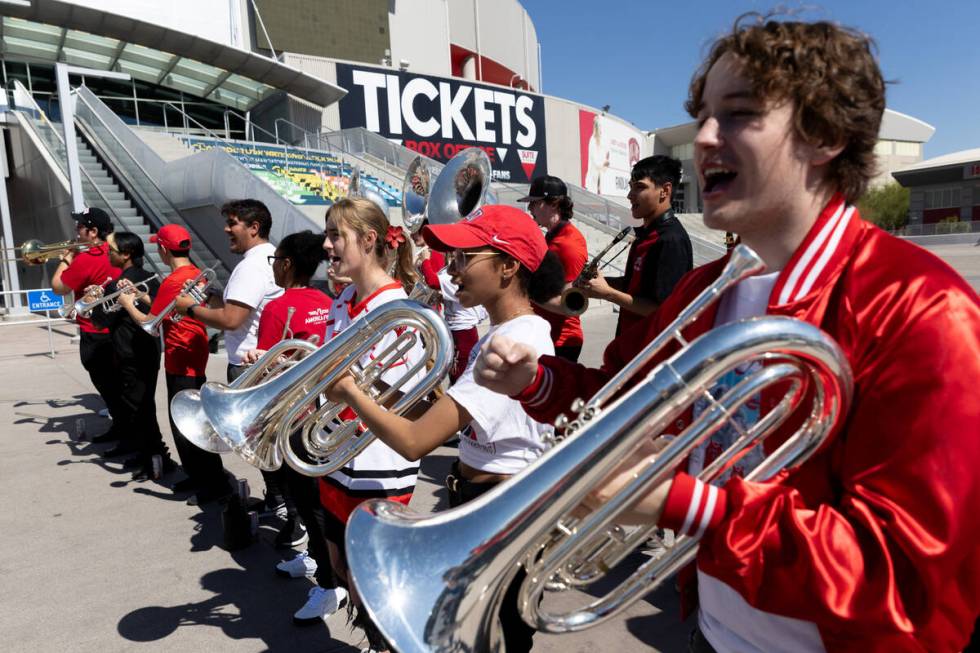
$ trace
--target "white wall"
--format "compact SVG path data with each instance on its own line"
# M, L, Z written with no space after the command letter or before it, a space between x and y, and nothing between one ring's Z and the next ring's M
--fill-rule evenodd
M452 73L449 46L448 0L393 0L388 5L393 8L394 12L389 11L389 27L392 63L396 68L402 59L410 62L409 70L425 74L448 76ZM375 64L379 62L365 62Z
M247 45L232 42L233 25L232 14L237 14L241 11L240 0L65 0L71 3L144 21L228 45L233 45L247 49ZM238 25L235 31L242 35L242 26Z
M538 42L533 23L521 4L515 0L449 0L449 22L451 42L473 51L479 51L482 55L495 61L523 76L535 89L540 87L538 64ZM479 48L477 41L476 26L479 22Z

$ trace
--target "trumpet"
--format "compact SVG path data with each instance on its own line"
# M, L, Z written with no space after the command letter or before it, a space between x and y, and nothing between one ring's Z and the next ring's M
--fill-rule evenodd
M787 317L753 318L720 326L689 343L682 333L728 288L765 267L748 247L737 246L720 278L703 292L668 327L588 402L576 401L574 421L559 420L567 435L526 469L465 506L431 517L416 515L402 505L373 499L360 505L349 518L346 533L349 569L364 605L385 637L398 651L496 651L501 644L495 617L507 589L521 566L528 573L519 590L518 607L528 625L552 633L579 631L612 618L695 557L699 537L680 536L665 557L648 560L618 586L581 608L552 613L541 608L539 598L565 576L596 579L655 528L644 526L620 543L624 531L614 523L634 502L668 479L690 452L729 420L730 414L773 385L785 391L777 405L749 427L736 426L742 436L698 475L705 483L716 479L795 414L806 415L798 429L745 478L766 481L783 469L799 465L815 452L846 415L854 388L850 367L838 345L815 326ZM651 438L672 429L695 400L708 397L710 404L616 495L599 508L580 517L584 499ZM738 383L715 399L708 391L730 372L756 362ZM650 362L674 341L682 348L645 374ZM626 392L622 390L639 375L643 378ZM402 553L410 541L411 555Z
M62 304L57 310L60 317L67 320L74 320L78 313L78 305L85 299L83 298L71 304ZM108 276L99 286L100 289L103 288L112 281L112 277Z
M360 387L382 405L395 401L390 410L396 414L405 412L437 386L448 372L453 357L453 342L445 321L431 308L409 300L396 300L383 305L272 380L252 388L231 388L208 382L201 389L201 402L208 419L221 438L250 463L266 471L277 469L284 459L296 471L309 476L322 476L337 470L365 449L375 439L369 431L361 432L358 420L343 422L339 416L346 406L329 402L320 406L320 395L343 375L352 374ZM391 386L379 387L382 374L400 361L420 341L427 356L408 367L400 380ZM358 363L388 332L400 331L397 338L363 368ZM407 381L425 369L423 378L403 394L396 395Z
M182 292L163 309L159 315L141 324L141 328L151 335L158 336L162 322L169 317L173 323L181 320L183 316L175 312L177 299L183 295L187 295L195 299L198 304L204 303L207 298L206 291L217 277L214 268L206 268L199 273ZM202 288L197 286L203 283Z
M177 393L171 401L171 416L181 434L193 444L206 451L221 454L234 450L232 446L220 437L208 420L201 403L200 391L196 389L186 389ZM236 389L256 386L278 375L293 365L300 358L316 350L319 336L314 336L308 340L298 339L284 339L272 347L240 376L228 385L228 389Z
M595 278L598 274L599 270L607 264L600 265L604 257L612 248L629 234L632 228L626 227L618 233L608 245L585 266L570 286L563 290L560 297L560 301L567 314L573 316L581 315L588 309L589 299L579 286L586 281ZM609 260L612 261L622 253L622 249Z
M41 265L53 258L59 257L66 250L78 253L89 250L93 245L76 241L64 241L45 245L35 238L24 242L21 246L12 249L21 251L21 256L13 260L22 260L29 266Z
M160 274L155 274L150 277L131 286L127 286L107 295L97 297L89 301L85 301L84 297L74 303L74 310L76 314L82 317L89 317L94 310L100 306L107 313L116 312L122 309L122 305L118 301L118 297L124 293L133 293L140 295L149 293L149 283L158 279Z

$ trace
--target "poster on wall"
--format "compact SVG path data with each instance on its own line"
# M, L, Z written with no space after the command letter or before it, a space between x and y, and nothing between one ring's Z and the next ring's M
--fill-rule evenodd
M495 180L516 183L527 183L534 177L547 173L544 107L544 98L537 95L459 80L337 63L337 84L349 92L339 103L341 128L363 127L419 153L444 163L462 149L479 146L489 155Z
M641 144L644 136L640 131L600 114L580 109L579 115L580 131L581 184L588 191L599 194L625 197L629 190L629 182L631 169L641 158Z

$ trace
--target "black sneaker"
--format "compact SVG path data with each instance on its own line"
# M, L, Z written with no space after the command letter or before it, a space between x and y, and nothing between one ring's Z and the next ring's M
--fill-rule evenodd
M123 461L123 469L127 470L141 468L149 466L149 460L144 456L133 456Z
M275 548L289 548L300 545L308 540L307 529L301 521L295 518L288 518L285 524L275 538Z

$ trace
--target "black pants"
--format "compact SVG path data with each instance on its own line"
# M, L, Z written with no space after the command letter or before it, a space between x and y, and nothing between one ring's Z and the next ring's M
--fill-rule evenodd
M155 398L160 363L159 350L154 347L139 353L133 358L119 359L117 371L120 385L120 400L125 408L126 430L132 437L132 443L142 455L148 458L154 454L169 455L157 420Z
M296 512L306 527L309 536L308 545L309 556L317 563L316 582L320 587L329 588L337 585L337 580L334 576L329 554L328 541L337 541L337 535L329 532L330 528L336 528L337 520L327 513L320 500L318 479L300 474L284 463L279 472L284 481L288 496ZM343 526L341 524L339 540L343 540Z
M707 640L698 626L696 626L690 634L688 645L688 653L716 653L716 651Z
M572 362L578 362L579 357L583 346L581 344L577 345L564 345L555 347L555 356L566 359Z
M533 645L533 636L536 631L523 620L517 607L517 601L521 585L526 577L525 571L521 569L510 584L503 597L498 615L507 653L529 652ZM473 483L462 478L459 473L458 462L454 462L451 473L446 482L450 507L456 507L472 500L491 490L498 483Z
M82 331L80 335L80 357L83 367L87 371L94 386L102 398L114 420L113 430L117 432L117 420L125 411L121 404L119 396L120 390L119 380L116 374L113 349L110 334L91 333Z
M229 485L219 454L205 451L188 441L180 432L170 414L170 424L176 448L185 472L195 483L200 488L208 488L225 489ZM168 374L166 376L168 399L168 408L170 402L179 391L186 389L199 389L206 381L206 377L183 376Z
M266 489L266 493L269 499L270 507L284 503L286 504L288 517L296 517L296 508L293 502L288 496L285 479L280 470L271 472L260 470L265 483ZM227 382L231 383L243 374L249 366L228 364L227 369Z

